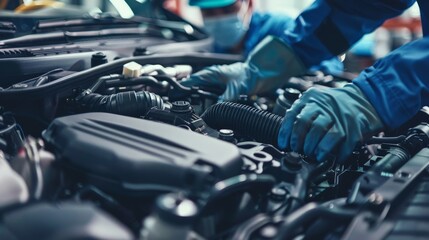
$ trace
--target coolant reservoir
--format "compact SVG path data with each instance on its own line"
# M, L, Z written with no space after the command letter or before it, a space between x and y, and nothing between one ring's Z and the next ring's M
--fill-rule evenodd
M180 194L171 193L159 197L156 202L155 212L144 221L144 229L141 235L141 239L156 240L183 239L189 239L191 232L191 227L195 220L198 213L198 207L192 200L188 199Z

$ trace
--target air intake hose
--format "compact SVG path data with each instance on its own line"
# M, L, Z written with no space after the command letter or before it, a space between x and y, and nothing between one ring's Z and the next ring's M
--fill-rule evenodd
M81 97L76 100L79 106L81 111L86 112L105 112L123 115L128 116L135 116L133 117L144 116L152 108L164 109L164 102L160 96L149 92L143 91L138 92L132 91L128 91L110 95L102 95L95 93L90 93Z
M201 116L203 119L210 127L218 129L230 129L239 134L251 137L258 141L265 143L269 143L277 147L277 140L281 125L282 117L265 111L259 110L249 106L231 102L224 102L216 104L211 107Z

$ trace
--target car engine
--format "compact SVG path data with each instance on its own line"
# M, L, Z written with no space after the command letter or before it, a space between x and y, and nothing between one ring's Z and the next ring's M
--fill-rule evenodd
M0 44L1 87L0 94L0 178L3 183L0 188L0 239L304 239L425 239L428 233L429 199L429 110L423 109L409 122L400 128L383 132L357 147L349 160L341 164L334 161L318 162L310 157L277 148L277 137L283 117L301 93L312 87L324 88L340 87L352 80L347 75L335 76L316 72L293 78L272 96L241 96L236 102L218 102L219 89L187 87L180 82L192 73L214 64L228 64L237 61L237 57L194 51L178 51L186 43L174 38L163 39L170 48L163 49L162 45L144 48L133 45L153 44L149 38L121 46L110 38L102 45L99 39L67 46L61 42L39 47L44 40L43 29L65 26L42 21L37 42L28 42L24 37L5 40ZM204 36L188 44L205 42Z

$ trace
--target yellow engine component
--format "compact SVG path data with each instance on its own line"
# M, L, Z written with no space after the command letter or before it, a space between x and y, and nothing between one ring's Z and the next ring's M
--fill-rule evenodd
M22 4L14 10L16 11L15 12L20 13L29 12L27 11L32 11L48 7L54 7L52 8L60 7L64 6L64 3L51 0L37 0L27 4Z

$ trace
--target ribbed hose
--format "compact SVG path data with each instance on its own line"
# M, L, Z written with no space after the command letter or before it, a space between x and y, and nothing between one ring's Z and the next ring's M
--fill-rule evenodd
M271 113L253 108L249 106L231 102L225 102L223 103L219 103L211 107L201 116L203 119L210 127L218 129L230 129L239 134L242 135L251 137L260 142L267 143L277 146L277 140L282 121L282 117Z
M102 95L94 93L89 94L79 99L78 102L83 112L105 112L123 115L128 116L132 116L136 117L140 116L144 116L151 108L155 107L159 109L164 109L164 102L160 96L149 92L143 91L138 92L132 91L128 91L110 95Z

